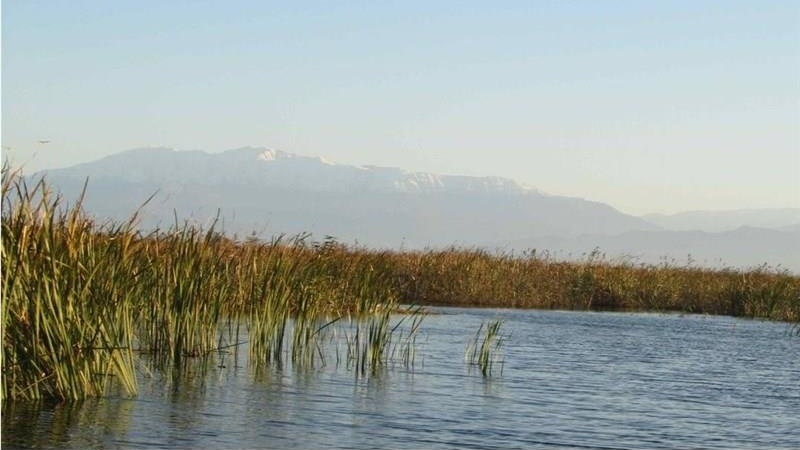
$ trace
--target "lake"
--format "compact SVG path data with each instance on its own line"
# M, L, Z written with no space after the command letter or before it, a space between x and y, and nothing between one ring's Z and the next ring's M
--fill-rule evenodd
M552 448L567 449L800 448L800 337L790 337L788 324L717 316L443 308L431 308L434 313L425 318L417 342L414 368L398 364L377 375L364 377L330 358L325 366L313 370L275 369L257 371L248 364L244 345L217 357L203 370L198 364L173 377L141 369L137 398L115 396L73 404L39 405L6 402L3 406L2 448ZM502 360L488 379L464 363L464 349L481 323L503 318Z

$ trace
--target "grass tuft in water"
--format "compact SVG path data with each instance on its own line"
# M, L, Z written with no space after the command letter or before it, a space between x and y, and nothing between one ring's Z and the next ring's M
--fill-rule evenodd
M491 377L495 364L500 364L502 373L503 358L499 354L504 340L500 333L503 320L496 320L486 323L482 323L475 335L472 341L468 343L465 352L465 360L470 367L478 367L484 377Z

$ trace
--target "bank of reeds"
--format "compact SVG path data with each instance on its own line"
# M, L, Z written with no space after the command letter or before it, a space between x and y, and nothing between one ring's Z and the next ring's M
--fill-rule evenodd
M692 313L741 316L795 322L800 321L800 276L763 266L747 270L729 268L719 270L663 264L657 265L607 261L595 251L580 262L561 262L533 252L521 255L491 253L481 249L449 248L451 249L396 253L389 255L392 260L391 267L403 302L435 305L594 310L675 311Z
M141 355L159 367L180 367L186 358L202 357L220 346L220 323L246 327L252 364L310 366L325 363L324 336L334 323L348 329L348 359L359 373L372 373L397 355L413 363L413 344L421 311L415 313L406 336L388 318L400 303L463 306L677 311L757 317L800 322L800 278L766 268L716 271L689 267L650 266L607 262L593 254L582 263L558 262L532 253L523 255L495 254L476 248L396 252L352 248L330 240L316 244L306 236L276 238L269 242L230 239L212 227L205 230L176 221L173 227L144 234L135 228L135 214L129 223L99 223L83 213L80 203L67 205L49 192L45 181L27 182L5 166L2 185L2 398L44 398L71 399L104 394L113 384L132 394L136 389L134 362Z

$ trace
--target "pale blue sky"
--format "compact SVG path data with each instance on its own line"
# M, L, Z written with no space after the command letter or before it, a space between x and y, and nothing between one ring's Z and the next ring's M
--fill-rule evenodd
M748 1L637 1L409 2L357 2L169 1L6 1L2 4L2 138L5 151L29 171L75 164L127 149L151 145L218 151L248 145L266 146L297 153L322 156L344 163L386 165L440 173L508 176L552 193L603 201L629 213L764 207L800 207L800 2Z

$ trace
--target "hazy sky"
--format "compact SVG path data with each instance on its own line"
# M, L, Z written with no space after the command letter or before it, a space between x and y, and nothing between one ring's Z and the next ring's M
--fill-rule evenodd
M634 1L408 2L324 2L208 1L57 1L5 0L2 6L2 138L4 150L29 171L75 164L134 147L157 146L215 151L250 145L267 146L291 152L322 156L344 163L385 165L439 173L508 176L548 192L603 201L629 213L761 207L800 207L800 2L748 1Z

